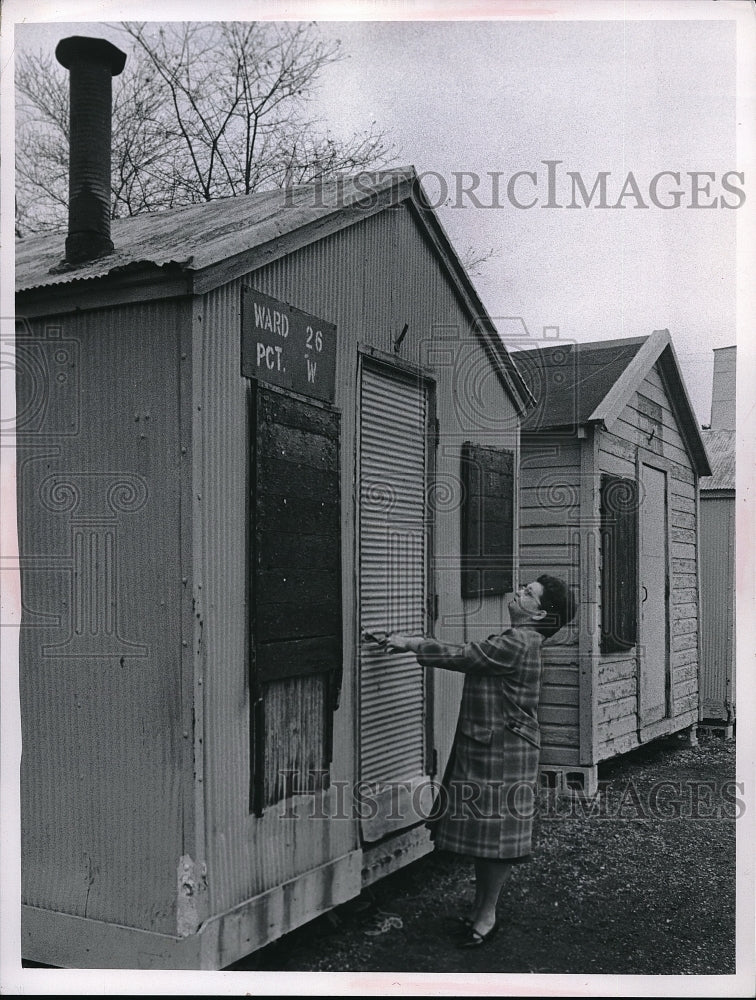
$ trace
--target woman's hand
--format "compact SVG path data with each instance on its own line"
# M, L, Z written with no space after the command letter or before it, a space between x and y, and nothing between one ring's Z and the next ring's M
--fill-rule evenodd
M387 646L390 650L397 651L407 651L416 653L419 645L423 640L423 636L409 636L398 633L390 633L387 638Z

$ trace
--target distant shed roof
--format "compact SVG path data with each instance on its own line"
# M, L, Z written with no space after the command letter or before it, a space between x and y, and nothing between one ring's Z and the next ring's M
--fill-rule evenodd
M702 434L712 470L712 476L700 478L700 491L735 489L736 438L734 430L712 430L704 429Z
M650 336L579 344L548 344L534 350L515 352L511 355L536 401L535 407L526 415L522 425L523 435L559 429L576 431L581 425L594 424L610 429L651 370L657 363L668 388L669 400L698 476L709 476L711 471L699 425L686 389L668 330L656 330Z
M647 338L642 338L581 344L561 344L545 345L537 350L513 352L512 356L524 379L537 401L523 423L523 431L539 429L574 426L586 423L635 356Z

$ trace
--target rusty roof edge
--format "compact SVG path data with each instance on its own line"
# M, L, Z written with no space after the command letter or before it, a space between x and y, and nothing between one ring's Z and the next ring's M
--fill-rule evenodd
M508 352L491 317L482 302L475 287L461 262L445 229L426 197L419 179L413 168L411 203L419 220L439 251L451 279L474 321L474 326L484 344L492 352L498 371L519 415L523 415L536 405L536 401Z
M138 259L115 265L99 274L77 276L73 273L75 267L60 273L66 277L59 281L25 286L16 289L16 298L33 293L61 293L64 289L73 287L78 288L86 284L93 283L98 286L118 278L149 274L156 275L159 271L165 275L166 280L175 278L176 273L184 273L190 276L193 257L191 256L183 260L169 260L158 263L148 259Z

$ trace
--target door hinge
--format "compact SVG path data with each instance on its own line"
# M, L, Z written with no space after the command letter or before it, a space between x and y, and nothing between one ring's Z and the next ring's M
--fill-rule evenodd
M432 431L432 445L434 449L438 448L440 440L440 421L437 416L432 419L432 423L431 427Z
M434 777L438 772L438 750L434 747L431 753L430 766L428 771L429 777Z

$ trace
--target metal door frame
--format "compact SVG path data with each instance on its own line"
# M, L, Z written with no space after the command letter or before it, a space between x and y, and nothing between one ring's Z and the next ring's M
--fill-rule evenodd
M438 442L437 391L435 375L430 369L387 354L371 346L359 344L358 349L355 402L355 464L354 468L355 528L354 559L355 586L354 590L355 614L354 646L356 654L354 741L356 782L361 783L361 699L362 695L361 670L361 571L360 558L361 520L360 495L362 410L361 405L362 378L365 367L379 373L383 371L389 377L418 385L426 394L425 501L426 545L425 568L425 619L426 631L431 632L437 611L437 589L434 570L435 516L428 499L431 487L435 480ZM425 670L423 691L424 705L423 716L424 776L434 777L436 769L433 671ZM371 840L390 832L399 832L411 824L398 825L387 820L385 825Z

